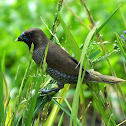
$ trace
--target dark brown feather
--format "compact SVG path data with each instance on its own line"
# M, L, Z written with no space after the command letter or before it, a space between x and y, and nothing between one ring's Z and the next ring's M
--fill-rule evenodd
M63 72L64 73L74 75L78 75L79 71L79 67L77 67L78 63L78 61L72 57L65 51L61 48L55 44L53 42L49 41L49 46L47 55L47 59L45 60L47 60L47 64L51 67L58 70Z

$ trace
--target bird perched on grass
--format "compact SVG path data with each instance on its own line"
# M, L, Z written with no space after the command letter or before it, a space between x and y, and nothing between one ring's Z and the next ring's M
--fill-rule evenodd
M41 29L37 28L31 28L21 33L22 34L18 37L18 41L22 41L26 43L28 46L30 50L32 42L34 45L33 54L32 58L39 67L43 59L45 51L48 44L48 50L46 59L47 67L46 71L51 77L57 81L58 87L50 90L40 90L44 93L48 93L52 91L58 92L58 91L65 86L63 85L67 83L72 84L77 84L78 79L79 71L80 66L78 65L78 61L70 55L60 47L52 42L53 41L49 40L45 34ZM91 70L87 70L86 69L84 78L83 83L94 82L101 82L110 84L114 84L125 81L125 80L118 78L113 76L103 75L95 71ZM82 67L82 74L84 70L84 67Z

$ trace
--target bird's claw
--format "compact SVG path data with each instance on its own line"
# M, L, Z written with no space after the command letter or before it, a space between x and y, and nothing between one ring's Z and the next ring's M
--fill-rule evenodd
M47 94L51 92L53 92L57 93L60 89L61 88L54 88L49 90L41 89L38 91L44 93L42 94Z
M39 92L42 92L44 94L48 94L50 91L51 90L40 89Z

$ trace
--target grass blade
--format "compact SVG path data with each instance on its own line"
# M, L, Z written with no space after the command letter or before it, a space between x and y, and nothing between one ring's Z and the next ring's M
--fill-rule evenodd
M41 78L40 77L35 85L35 90L34 88L35 92L35 93L33 97L31 97L27 104L25 113L25 117L24 122L25 120L24 124L27 126L30 126L31 125L32 117L33 119L33 114L36 103L38 92L39 91Z
M64 113L64 111L61 116L59 121L58 126L62 126L63 119Z
M89 86L89 88L93 96L95 102L97 106L102 117L104 121L107 126L116 126L116 123L114 119L113 114L111 110L112 109L108 109L108 111L105 105L105 101L101 95L100 94L99 85L97 84L98 85L93 85Z
M91 61L95 59L95 57L99 55L101 52L101 50L99 49L95 51L90 54L89 58Z
M2 68L2 64L0 59L0 85L1 83L0 90L0 125L3 126L4 126L5 122L4 117L4 101L3 88L3 79Z
M71 46L70 46L75 55L75 58L79 59L81 54L81 51L78 46L77 43L71 33L69 29L64 22L60 15L58 11L57 10L58 17L60 20L60 22L63 28L67 38L68 42L69 45L73 45Z
M16 104L12 116L11 126L13 125L16 116L16 112L17 112L20 103L21 101L21 98L22 98L22 92L23 92L26 83L29 75L29 72L31 67L31 63L32 63L32 57L30 57L29 65L28 68L26 69L23 79L22 80L21 86L20 86L19 93L16 99ZM32 45L32 49L31 49L33 53L33 45ZM32 56L32 55L31 55Z
M122 45L122 43L118 34L116 33L115 32L117 39L118 45L126 61L126 53L123 48Z
M68 116L74 120L73 116L60 104L54 99L51 100L60 107ZM80 122L77 120L76 119L76 123L80 126L81 126Z
M58 112L60 108L60 107L55 104L49 116L44 125L45 126L52 126L56 117ZM62 99L58 99L59 104L62 104L63 101L65 96L66 96L66 94L69 88L69 85L65 85L63 89L62 90L60 97L64 97Z
M96 31L95 35L103 28L114 15L119 9L121 5L121 3L118 8L105 20L102 24Z
M96 25L90 32L87 37L85 41L81 56L80 62L81 64L80 63L80 68L78 80L76 89L73 101L72 108L72 115L74 118L73 125L76 126L76 122L78 113L78 106L79 100L80 90L83 78L81 78L82 72L82 68L84 60L84 59L86 52L87 49L91 39L96 30ZM70 121L70 125L72 126L72 118Z
M35 91L35 93L33 93L33 97L32 95L31 97L29 93L29 98L30 98L27 104L25 111L24 123L26 126L30 126L32 121L34 111L36 103L39 90L41 82L44 82L42 81L43 79L43 75L46 69L46 61L45 63L48 49L48 44L47 47L44 54L46 54L44 56L44 60L43 60L40 66L40 70L41 69L41 65L42 65L42 70L40 74L42 76L37 77L39 78L35 78L33 83L34 83L33 87L34 86L32 91ZM36 80L37 79L37 82Z

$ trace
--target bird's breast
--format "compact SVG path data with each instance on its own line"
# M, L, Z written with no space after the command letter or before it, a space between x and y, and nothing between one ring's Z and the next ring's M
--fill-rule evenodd
M44 53L43 49L37 49L33 51L32 59L33 57L33 59L36 63L36 64L40 66L41 63L43 58L44 58Z

